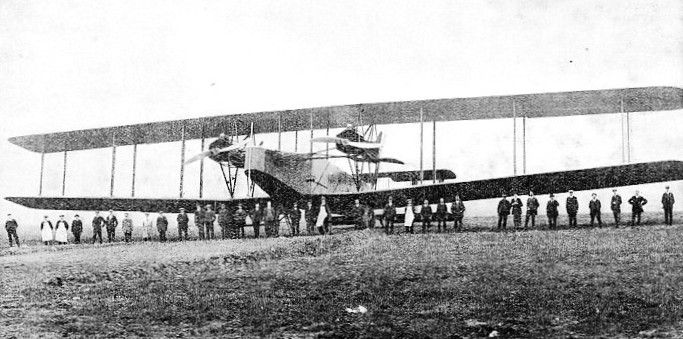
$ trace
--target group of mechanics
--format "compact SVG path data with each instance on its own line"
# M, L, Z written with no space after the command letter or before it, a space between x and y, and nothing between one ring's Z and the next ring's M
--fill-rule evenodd
M261 236L260 228L263 223L265 237L279 237L280 221L284 219L291 229L290 233L293 237L300 235L300 224L303 212L307 233L331 234L330 219L332 213L323 196L319 204L315 208L310 200L301 209L295 201L292 207L287 209L273 207L271 201L266 201L264 208L258 203L249 211L240 203L234 211L222 203L217 213L212 210L212 205L200 206L194 211L194 222L200 240L217 239L214 230L216 222L220 228L220 237L224 239L245 238L245 228L249 217L252 222L255 239ZM455 230L460 229L466 208L460 197L456 195L450 207L441 198L434 211L426 199L418 209L409 199L405 211L404 227L406 233L414 233L414 223L421 220L423 233L430 231L432 221L436 222L439 231L445 230L449 214L453 217ZM398 212L390 196L380 218L375 217L374 208L356 201L350 212L356 229L373 228L377 219L387 234L394 233L394 225ZM84 224L77 213L69 226L62 214L54 225L46 215L40 225L42 242L46 245L68 243L67 231L71 229L75 243L80 243ZM497 209L499 230L506 230L508 217L512 214L515 228L521 228L524 205L521 198L516 194L510 199L503 193ZM112 209L105 218L97 211L92 221L93 234L92 243L103 243L102 228L106 230L108 242L116 242L116 229L120 225ZM167 241L168 221L162 210L155 219L146 211L141 230L143 240L150 241L157 232L159 241ZM635 194L627 201L631 206L631 225L640 225L643 206L649 202L635 190ZM536 218L540 204L533 192L529 192L526 205L525 229L531 224L532 228L536 226ZM577 227L578 200L571 189L565 203L569 227ZM549 228L558 228L557 219L559 215L559 202L550 193L546 208ZM673 206L675 202L674 196L666 185L666 190L662 197L662 204L665 214L665 224L673 225ZM602 227L601 213L602 205L595 192L588 204L591 220L590 225L594 227L595 221ZM187 241L190 219L184 208L180 208L180 212L177 216L178 239ZM610 206L616 227L620 226L622 198L614 188ZM19 245L19 239L17 233L18 223L9 213L5 225L8 234L10 246ZM133 221L129 213L125 213L121 223L125 242L132 242Z
M504 193L497 207L498 219L498 229L506 229L508 216L512 214L515 229L521 227L523 203L516 193L509 201ZM640 225L644 206L649 202L636 190L634 195L627 201L631 206L631 226ZM568 218L568 227L577 227L577 215L579 208L579 202L573 191L569 190L565 205ZM535 227L535 219L540 205L533 192L530 192L526 203L526 215L524 225L525 229L531 223L531 227ZM594 226L597 220L598 227L602 227L601 215L602 211L602 205L596 193L592 193L592 197L588 204L590 219L590 226ZM673 206L675 202L674 195L669 190L670 186L665 186L666 190L662 196L662 205L665 215L665 222L668 226L673 224ZM549 228L558 228L557 219L559 215L559 202L554 198L554 194L550 194L546 207L546 212ZM614 188L611 199L610 208L614 217L614 226L619 227L621 220L621 212L622 198Z

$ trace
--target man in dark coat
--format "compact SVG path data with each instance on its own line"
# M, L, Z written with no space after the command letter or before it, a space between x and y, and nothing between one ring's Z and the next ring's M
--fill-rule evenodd
M160 241L160 242L164 242L168 239L166 239L166 234L168 227L168 222L167 218L163 215L163 211L160 211L157 220L157 229L159 233Z
M116 217L113 213L113 210L109 210L109 214L106 219L106 227L108 239L109 243L115 241L115 230L119 223Z
M499 217L498 222L498 229L505 229L506 227L508 217L510 213L511 207L512 207L510 201L506 200L506 196L503 192L502 197L502 198L499 202L497 209L497 213Z
M232 221L232 217L229 210L225 204L221 204L218 215L218 223L221 230L221 235L222 239L229 239L231 231L230 228L230 222Z
M100 244L102 244L102 229L106 224L106 222L104 218L99 215L99 211L96 211L94 217L92 221L93 233L93 237L92 239L93 245L96 241L98 237L99 239Z
M351 215L352 215L354 219L355 229L364 229L363 220L364 207L360 204L359 199L355 199L354 204L354 205L351 210Z
M643 211L643 206L647 204L648 201L643 197L639 195L639 191L635 191L635 195L629 199L628 203L632 205L632 217L631 226L639 225L641 220L641 215ZM637 218L637 223L636 221Z
M437 222L437 228L440 233L441 229L441 228L443 224L443 230L446 231L446 223L447 215L448 211L447 206L444 201L444 198L440 198L439 202L437 205L436 209L435 218Z
M214 212L213 212L210 204L207 204L204 216L204 224L206 232L206 238L209 239L215 239L214 228L214 223L216 219L216 216Z
M663 194L662 199L662 203L664 211L665 217L665 222L668 226L673 224L673 206L675 202L674 196L673 193L669 192L669 186L666 186L666 192Z
M422 223L422 232L425 233L431 227L430 223L432 218L432 209L430 205L429 204L428 200L424 200L424 202L421 208L420 212L420 216Z
M200 240L204 240L205 238L204 221L205 216L205 212L199 203L198 205L197 203L196 208L194 215L195 225L197 227L198 231L198 235Z
M244 230L246 223L246 218L248 214L243 208L242 204L240 202L236 211L234 212L233 217L234 232L232 233L231 237L234 238L238 237L245 238L245 234Z
M277 237L279 232L279 212L272 205L272 201L267 201L266 206L263 211L263 218L265 229L266 237Z
M530 191L526 206L527 206L525 220L525 228L527 228L529 223L530 218L531 220L531 227L534 228L535 226L535 218L538 212L538 207L539 209L540 205L537 199L532 191Z
M75 243L76 244L80 244L80 240L83 229L83 224L78 214L76 214L73 221L72 222L72 234L74 235ZM100 236L101 238L101 234L100 232Z
M249 215L251 220L255 238L259 238L260 236L260 226L262 218L263 212L258 202L256 202L254 208Z
M300 234L301 211L298 206L298 202L294 202L291 210L289 211L288 216L289 220L291 224L291 232L293 236L299 236Z
M180 208L180 212L177 216L177 220L178 232L179 240L187 240L188 238L189 217L186 213L184 208Z
M312 201L308 200L306 206L304 209L305 218L307 234L310 235L314 233L315 228L315 222L316 218L315 213L313 206Z
M599 199L597 199L597 195L596 193L592 193L592 199L589 203L589 208L591 220L591 224L590 222L591 227L595 225L594 224L595 219L597 219L599 228L600 227L602 227L601 216L601 203Z
M388 202L384 209L384 216L383 216L385 220L384 227L386 235L387 234L394 233L394 223L396 215L396 209L394 205L393 206L393 201L392 197L388 197Z
M514 227L516 228L520 228L521 226L521 218L523 206L522 200L520 199L516 193L515 193L513 197L510 202L513 217Z
M573 195L573 190L569 190L569 197L567 197L566 204L566 210L568 215L569 221L569 227L577 227L577 215L579 207L578 199Z
M557 220L559 213L559 202L554 199L554 194L550 194L549 196L549 200L546 207L546 213L548 220L548 224L549 228L553 228L557 227Z
M611 206L610 206L614 216L615 223L615 227L619 227L620 219L622 199L621 196L617 193L617 189L613 189L613 195L611 198Z
M463 225L464 211L465 213L466 208L464 204L460 198L459 195L456 195L453 203L452 204L451 209L454 219L454 229L461 229Z
M17 232L18 225L16 221L12 216L11 214L8 214L6 223L5 224L5 228L7 232L9 240L9 246L12 247L13 245L13 238L16 243L17 247L20 247L20 244Z

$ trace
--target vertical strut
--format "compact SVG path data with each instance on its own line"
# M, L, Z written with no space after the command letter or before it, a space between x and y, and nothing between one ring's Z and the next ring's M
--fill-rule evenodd
M204 157L202 157L200 161L200 165L199 184L199 198L201 199L203 196L203 183L204 161ZM201 130L201 148L200 152L204 152L205 142L205 134L204 123L202 123Z
M131 198L135 196L135 187L136 173L136 169L137 149L137 144L133 144L133 155L132 174L131 194Z
M513 100L513 173L516 177L517 173L517 144L516 146L517 141L516 136L517 138L517 133L516 112L515 103Z
M115 175L116 153L116 140L115 129L112 133L112 164L111 169L110 196L113 197L114 191L115 179Z
M423 184L424 179L423 164L423 138L424 134L423 121L423 110L421 107L420 112L420 184Z
M295 148L294 151L297 152L298 148L298 131L299 130L295 131L295 146L294 144Z
M313 151L313 130L313 115L312 111L309 112L310 116L310 153L314 152Z
M44 166L44 157L45 159L44 144L43 146L43 150L41 153L41 160L40 175L39 192L39 196L42 195L43 182Z
M65 194L66 173L67 169L67 154L66 141L65 143L65 148L63 162L63 172L62 191L62 196L66 195Z
M282 150L281 149L281 112L278 116L278 151Z
M526 115L524 115L523 118L523 128L522 132L523 146L522 150L523 160L523 174L526 174Z
M183 198L183 188L184 180L185 150L186 146L185 137L185 125L183 125L181 129L181 151L180 172L179 194L179 198Z
M436 122L434 119L433 124L433 150L432 154L433 160L433 183L436 183L436 172L437 174L436 167Z

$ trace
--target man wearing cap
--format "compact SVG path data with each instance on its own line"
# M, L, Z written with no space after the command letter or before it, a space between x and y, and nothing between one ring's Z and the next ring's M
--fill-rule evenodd
M511 207L512 211L514 227L517 228L521 227L521 217L523 205L522 201L518 196L516 192L510 202Z
M188 230L189 218L187 214L186 213L184 208L180 208L180 212L177 216L178 233L179 239L180 240L187 240L188 238Z
M113 213L113 210L109 210L109 214L106 219L106 227L108 239L109 243L115 241L115 230L118 225L118 221L116 217Z
M643 197L639 195L639 191L635 190L635 195L629 199L628 203L632 205L632 217L631 226L639 225L641 220L641 215L643 211L643 206L647 204L648 201ZM637 223L636 221L637 218Z
M396 209L393 203L393 198L389 196L386 206L385 205L383 216L385 220L384 226L385 234L394 234L394 223L396 215ZM439 228L440 231L440 225Z
M214 228L214 223L216 219L215 213L213 212L210 204L207 204L205 213L204 218L204 224L206 231L206 235L207 239L215 239Z
M124 241L129 243L132 239L133 226L133 222L128 213L124 213L124 218L122 222L122 229L124 233Z
M528 227L529 221L531 218L531 222L532 228L535 227L535 218L538 212L538 207L539 209L540 205L537 199L532 191L530 191L529 196L527 200L527 207L525 221L525 228Z
M568 215L569 221L569 227L577 227L577 214L579 207L578 199L573 195L573 190L569 190L569 197L567 197L566 204L566 210Z
M78 214L74 215L74 220L72 221L72 225L71 229L74 236L75 241L75 244L80 244L80 239L83 229L83 224Z
M437 222L437 229L440 233L443 225L443 230L446 231L447 229L446 220L447 222L448 209L446 204L444 198L440 198L438 205L437 203L435 214L435 218Z
M665 217L665 222L668 226L673 224L673 220L672 215L674 202L675 202L673 193L669 192L669 186L666 186L666 192L663 194L662 199L662 203L664 211Z
M242 204L238 202L238 206L232 217L233 217L233 221L234 229L231 234L231 238L239 238L237 237L245 238L244 230L246 222L247 212L243 208Z
M167 218L163 215L163 211L159 211L159 215L157 219L157 229L159 233L160 241L160 242L164 242L167 240L166 237L166 232L168 228L168 222Z
M595 225L594 224L595 219L597 219L598 223L598 225L601 229L602 225L601 218L601 203L599 199L597 199L597 195L596 193L592 193L592 198L590 202L589 203L589 208L591 220L591 224L590 222L591 227Z
M204 240L205 238L204 224L205 212L202 208L200 204L196 204L196 210L194 214L195 226L197 227L198 231L198 235L200 240Z
M17 247L20 247L20 244L17 232L18 225L16 221L12 216L13 215L9 214L7 216L7 220L5 224L5 228L7 232L9 240L9 246L12 247L13 245L13 238L16 243Z
M288 217L291 223L291 235L296 236L300 235L301 210L299 209L298 204L299 203L295 202L294 201L292 209L288 212Z
M222 239L228 239L231 232L230 227L230 222L232 218L228 209L225 204L221 204L218 215L218 223L221 230L221 235Z
M617 189L613 189L613 195L611 199L611 209L613 213L615 222L615 227L619 227L621 210L622 199L620 195L617 193Z
M256 202L254 208L249 215L251 220L255 238L259 238L260 236L260 226L263 214L263 212L260 207L260 203Z
M549 200L546 207L546 213L548 220L548 224L549 228L553 228L557 227L557 220L559 213L559 202L554 199L554 194L551 193L549 196Z
M498 219L498 229L505 229L507 224L507 220L510 213L511 207L512 207L510 201L507 200L505 193L501 193L502 198L499 202L497 209Z
M93 237L92 239L93 245L96 241L98 237L99 239L100 244L102 244L102 229L106 224L106 223L105 219L101 216L100 217L99 211L96 211L94 217L92 221L93 233Z

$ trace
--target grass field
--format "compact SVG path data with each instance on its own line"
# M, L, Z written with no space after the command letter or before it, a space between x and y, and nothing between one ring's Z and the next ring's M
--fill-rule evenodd
M514 232L475 232L386 236L375 230L353 231L331 236L174 243L146 243L23 248L19 251L1 251L0 337L144 337L261 337L380 338L385 337L430 338L488 337L682 337L683 330L683 226L649 225L640 227ZM346 311L359 305L368 308L365 314ZM494 219L480 219L481 226L492 224Z

